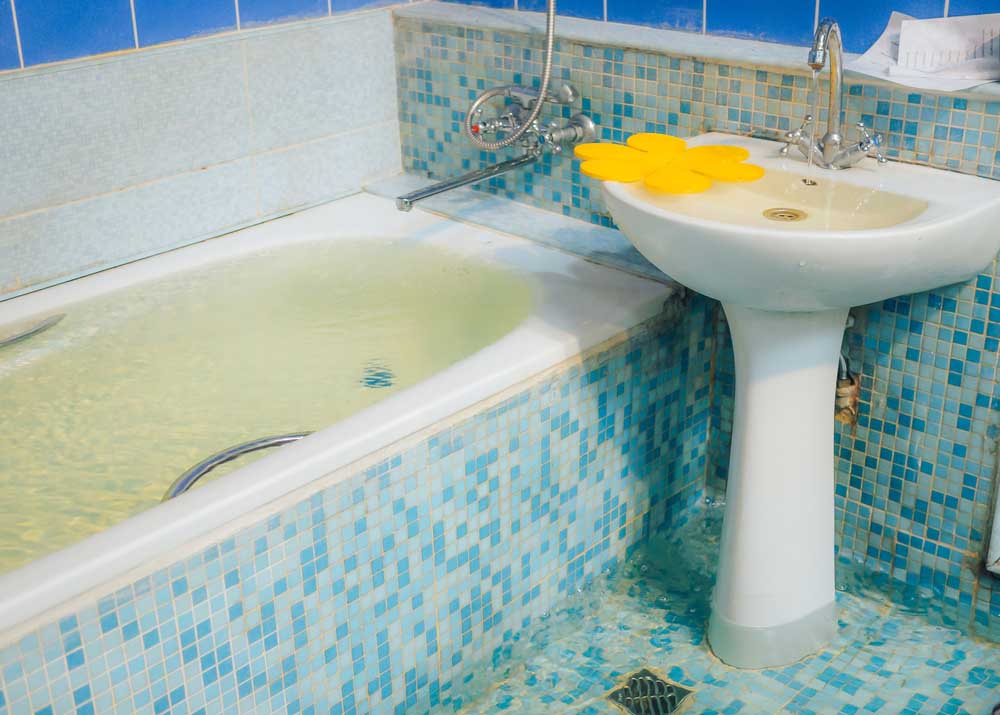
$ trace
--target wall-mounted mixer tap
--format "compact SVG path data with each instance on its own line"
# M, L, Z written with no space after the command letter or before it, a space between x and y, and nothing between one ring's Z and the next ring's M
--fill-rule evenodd
M821 138L816 139L817 130L808 128L813 116L807 114L800 128L785 134L786 145L781 151L786 154L789 147L794 145L813 163L826 169L843 169L855 164L874 150L880 163L886 161L880 150L882 138L879 133L870 133L861 121L856 125L859 131L859 140L853 143L844 141L842 106L843 94L843 52L840 28L837 22L830 18L823 18L817 27L813 44L807 59L808 66L817 73L828 65L830 70L827 129Z
M562 126L556 122L544 124L537 117L532 120L538 102L567 106L576 102L580 95L573 85L566 83L550 92L543 93L536 88L517 86L498 87L487 92L492 97L505 97L513 101L494 117L484 118L484 103L477 102L470 111L469 133L481 141L490 135L499 134L511 135L520 131L520 143L527 151L540 146L557 154L562 151L563 145L596 140L596 128L592 120L585 114L575 114Z
M544 123L540 115L545 104L571 105L579 99L579 92L569 83L550 89L552 73L556 14L556 0L547 0L546 35L542 76L538 88L508 85L487 89L474 100L466 116L464 124L465 135L473 145L482 150L495 151L517 145L523 149L522 155L433 185L397 198L396 205L400 211L409 211L416 202L437 194L459 187L478 183L511 171L524 168L538 161L544 153L560 154L564 147L579 143L597 141L595 122L586 115L578 112L562 124L555 122ZM506 104L491 117L484 116L485 107L493 99L503 99Z

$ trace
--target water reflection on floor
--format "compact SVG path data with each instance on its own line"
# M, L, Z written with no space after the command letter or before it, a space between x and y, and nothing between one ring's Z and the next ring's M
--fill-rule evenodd
M842 561L838 566L839 637L825 651L785 668L746 672L727 667L711 655L704 641L722 509L710 506L668 537L656 537L631 560L581 591L513 644L505 663L476 675L461 692L454 693L448 708L468 713L621 713L606 697L627 675L644 667L697 692L682 712L733 714L815 713L819 715L880 713L908 715L945 713L987 715L1000 699L1000 645L976 638L949 624L934 595L915 589L906 589Z

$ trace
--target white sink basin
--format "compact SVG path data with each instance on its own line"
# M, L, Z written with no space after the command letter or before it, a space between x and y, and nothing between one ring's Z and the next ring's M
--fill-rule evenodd
M844 171L808 170L802 159L778 157L776 142L719 134L708 134L689 140L689 144L731 144L750 150L750 162L763 166L768 172L760 181L735 184L718 183L703 194L666 195L649 192L640 184L604 183L605 199L618 226L650 261L680 283L719 300L767 310L808 311L855 306L958 282L972 277L992 260L1000 244L996 224L1000 217L1000 185L990 180L895 162L880 166L872 159ZM768 209L794 209L807 215L803 220L788 222L764 218Z
M845 321L850 307L970 279L992 261L1000 247L1000 185L990 180L897 163L880 166L871 158L840 172L807 167L802 160L778 156L779 143L710 133L689 141L690 145L711 143L744 146L767 172L759 182L716 185L703 194L665 195L650 193L640 184L604 183L604 196L616 223L637 248L660 269L687 287L722 301L733 337L736 366L736 394L726 513L708 638L718 657L734 666L760 668L791 663L821 648L835 634L833 413L837 368Z

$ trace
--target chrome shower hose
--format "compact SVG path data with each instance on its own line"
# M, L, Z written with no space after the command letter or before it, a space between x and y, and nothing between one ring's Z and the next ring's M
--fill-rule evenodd
M538 100L536 101L528 118L510 135L498 141L486 141L473 130L473 118L483 105L492 98L506 96L507 89L502 87L492 88L479 95L468 110L464 124L465 134L474 145L484 150L493 151L510 146L516 142L524 135L537 119L541 112L550 81L552 68L556 11L556 0L548 0L546 19L546 35L543 70Z

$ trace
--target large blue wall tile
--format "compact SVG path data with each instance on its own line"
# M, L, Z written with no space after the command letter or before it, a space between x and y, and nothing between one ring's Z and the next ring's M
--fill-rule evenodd
M513 9L514 5L514 0L452 0L464 4L501 8Z
M30 65L93 55L135 47L129 0L89 0L85 3L65 0L18 0L16 7L25 65Z
M8 0L0 0L0 70L17 68L20 64L16 44L16 37L14 32L12 11Z
M250 26L282 21L321 16L326 15L328 10L327 0L241 0L239 4L240 19L242 26Z
M944 0L869 0L865 5L863 12L859 12L856 0L820 0L820 17L830 16L837 20L841 28L845 49L852 52L864 52L879 38L894 10L919 18L941 17L944 10Z
M604 14L603 0L557 0L557 14L562 15L601 20ZM545 12L547 5L546 0L520 0L518 7L523 10Z
M399 0L331 0L330 4L330 8L333 13L347 12L364 8L367 9L393 4Z
M235 30L236 26L235 3L231 0L134 0L139 45L144 46L220 31Z
M749 3L744 0L709 0L707 4L707 32L744 38L801 45L810 41L813 33L815 14L815 3L811 0L790 0L784 3L770 2Z
M701 31L703 22L703 4L701 0L658 0L654 2L647 2L643 0L608 0L608 20L615 22L640 24L658 27L691 31Z
M1000 0L951 0L949 8L949 16L977 14L1000 13Z

